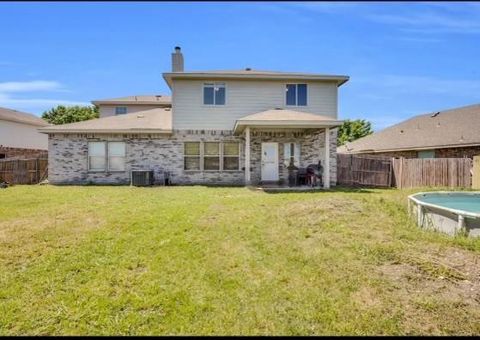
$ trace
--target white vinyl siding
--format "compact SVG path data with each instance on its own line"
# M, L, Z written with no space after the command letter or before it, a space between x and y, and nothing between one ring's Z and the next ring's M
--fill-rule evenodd
M101 104L103 105L99 105L99 114L100 118L102 118L116 115L115 113L116 107L121 106L119 105L109 105ZM121 105L122 107L126 107L127 109L127 114L134 113L141 111L143 111L158 108L161 106L145 105L140 105L136 104L138 105Z
M227 89L227 99L225 105L203 105L203 84L209 80L173 80L173 123L174 129L211 129L232 130L236 120L247 115L278 107L292 109L285 105L285 90L286 84L291 82L282 81L222 80ZM337 84L332 82L301 82L307 84L307 106L295 106L296 111L307 112L337 118Z
M4 120L0 120L0 145L7 147L20 148L35 149L48 150L48 135L41 133L36 129L41 127L18 122L13 122Z

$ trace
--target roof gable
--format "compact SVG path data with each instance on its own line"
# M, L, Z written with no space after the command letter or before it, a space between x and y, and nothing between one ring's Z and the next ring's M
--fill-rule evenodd
M167 106L165 107L171 106L171 96L163 95L134 95L128 96L115 98L95 100L91 102L96 105L113 105L117 104L124 105L130 104L139 105L150 105Z

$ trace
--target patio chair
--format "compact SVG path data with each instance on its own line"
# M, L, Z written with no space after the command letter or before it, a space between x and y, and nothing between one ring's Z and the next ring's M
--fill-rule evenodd
M307 183L307 169L305 168L299 168L297 174L297 184L300 185L306 185Z
M307 166L306 181L307 185L311 186L312 187L317 186L317 181L319 186L323 185L322 177L323 173L323 166L321 165L321 161L320 161L316 164L311 164Z

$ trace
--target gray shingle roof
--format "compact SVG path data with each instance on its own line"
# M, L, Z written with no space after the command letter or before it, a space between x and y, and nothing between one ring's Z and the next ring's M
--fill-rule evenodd
M133 96L117 97L119 98L101 99L92 101L93 104L147 104L152 105L171 106L171 96L163 95L131 95Z
M342 121L339 121L331 117L327 116L310 113L277 108L276 108L245 116L236 121L234 129L237 132L242 132L246 126L280 127L287 128L308 128L331 127L335 127L341 125Z
M0 120L10 121L13 122L27 124L37 126L49 126L48 122L47 122L40 118L32 114L18 111L12 109L4 108L0 107Z
M480 145L480 104L478 104L459 108L419 115L368 136L362 138L338 148L338 153L360 153L411 150L427 149L476 145Z
M49 133L85 133L89 132L96 133L111 133L115 132L128 133L172 133L172 113L170 108L156 108L152 109L128 114L107 117L89 120L75 123L60 125L54 125L39 129L40 132Z

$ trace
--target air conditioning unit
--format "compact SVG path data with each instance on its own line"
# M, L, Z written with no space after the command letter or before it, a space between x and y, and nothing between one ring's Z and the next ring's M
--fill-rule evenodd
M154 184L154 174L153 170L132 170L131 173L131 185L136 186L150 186Z

